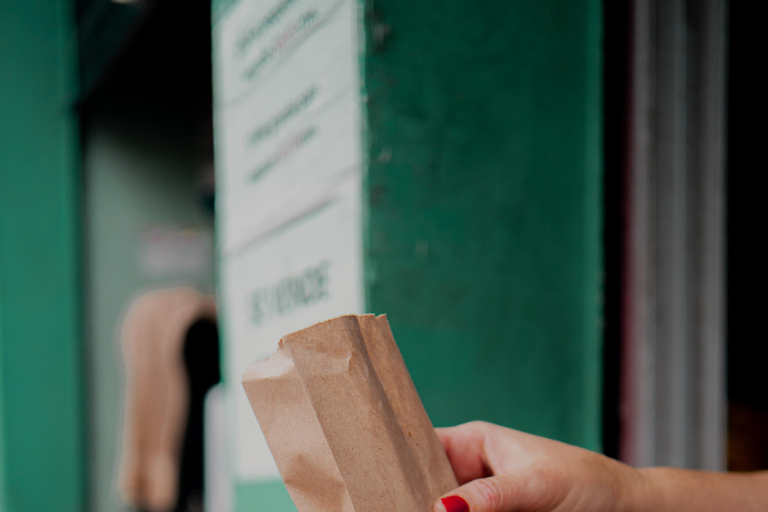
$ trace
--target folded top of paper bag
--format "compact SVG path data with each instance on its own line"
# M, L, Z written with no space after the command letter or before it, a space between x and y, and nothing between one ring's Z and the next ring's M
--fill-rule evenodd
M436 498L458 486L450 464L418 395L384 315L348 315L323 322L283 337L275 354L263 361L252 364L243 376L243 385L287 488L300 512L429 512Z

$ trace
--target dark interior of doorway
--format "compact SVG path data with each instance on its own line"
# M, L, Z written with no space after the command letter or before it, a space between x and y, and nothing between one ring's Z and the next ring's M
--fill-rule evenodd
M627 104L629 63L630 17L630 1L607 2L603 3L603 67L603 154L604 160L603 199L603 253L604 271L603 294L603 376L602 433L603 453L614 458L619 456L621 418L620 413L620 380L622 336L622 268L624 248L626 189L625 176Z
M197 198L202 209L213 215L214 204L212 109L211 22L210 0L145 0L118 4L109 0L80 0L77 5L80 73L80 89L77 104L83 145L90 135L91 127L107 118L130 122L115 132L126 139L158 137L157 143L178 146L180 139L188 149L191 172L199 172ZM185 341L184 357L189 381L190 400L181 456L178 496L175 512L202 510L204 460L203 399L208 389L219 380L219 352L217 325L208 321L199 321L190 328Z
M83 135L88 130L90 117L99 110L129 111L142 123L161 132L164 126L185 126L189 132L181 135L190 139L190 150L202 169L208 169L208 175L200 177L200 201L213 216L214 185L213 174L213 125L211 30L211 0L151 0L116 2L109 0L78 0L77 16L79 45L79 96L76 102Z
M761 30L757 25L759 18L753 4L742 0L732 0L730 4L729 58L728 85L727 229L728 233L727 300L728 442L728 469L740 471L768 469L768 363L762 351L766 342L765 315L766 300L763 294L766 289L765 257L759 247L765 220L765 190L757 184L765 166L760 150L765 131L756 115L757 106L765 101L762 82L757 79Z

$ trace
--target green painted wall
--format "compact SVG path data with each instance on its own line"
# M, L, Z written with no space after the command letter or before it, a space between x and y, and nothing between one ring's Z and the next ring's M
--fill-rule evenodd
M189 228L212 237L211 219L199 202L197 186L201 170L194 150L198 135L192 110L180 112L146 90L120 86L111 82L100 95L89 100L84 146L85 245L86 249L87 353L90 415L89 419L90 443L89 473L91 510L95 512L126 510L116 489L117 469L120 456L119 435L122 430L124 386L124 372L118 344L118 332L122 316L130 301L142 291L181 284L190 285L209 293L213 291L213 265L198 274L183 273L156 275L147 272L142 262L142 234L154 226L171 226Z
M4 447L5 443L4 422L4 415L3 392L2 386L3 378L3 367L2 348L3 344L2 339L2 329L0 329L0 512L6 511L9 507L7 500L7 494L6 479L5 462ZM0 294L0 314L2 313L2 297ZM2 325L2 317L0 316L0 325Z
M75 67L73 17L70 1L6 0L0 3L0 408L0 508L3 512L62 511L82 511L85 507L83 404L82 397L78 234L79 195L76 122L70 104Z
M366 269L368 309L387 316L431 418L438 426L483 419L599 450L600 446L601 368L600 302L601 240L601 20L599 0L556 0L469 2L464 0L385 0L373 2L374 11L367 16L368 50L365 61L369 139ZM371 23L386 25L391 35L383 41L371 40Z

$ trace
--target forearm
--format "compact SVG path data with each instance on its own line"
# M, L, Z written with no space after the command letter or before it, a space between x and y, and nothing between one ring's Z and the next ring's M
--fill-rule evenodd
M768 512L768 472L746 473L723 473L696 471L672 468L646 468L637 470L631 491L627 493L622 507L622 512L721 512L727 510L743 512Z

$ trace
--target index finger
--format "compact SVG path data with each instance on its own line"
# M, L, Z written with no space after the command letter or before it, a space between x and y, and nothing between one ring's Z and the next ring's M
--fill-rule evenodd
M485 477L491 475L485 453L485 434L481 423L475 422L452 427L436 429L437 434L447 454L458 483L462 485L472 480Z

